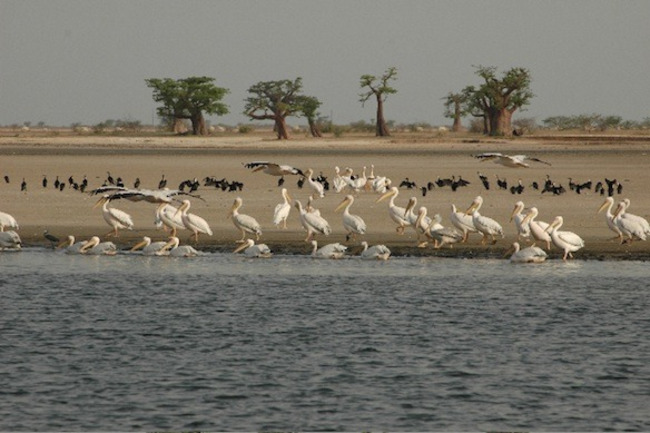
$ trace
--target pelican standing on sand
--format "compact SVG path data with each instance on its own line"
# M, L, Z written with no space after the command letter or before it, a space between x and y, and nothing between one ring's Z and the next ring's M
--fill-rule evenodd
M362 259L388 260L391 254L391 250L382 244L374 245L369 247L367 241L362 241L361 243L363 250L361 251L360 256Z
M455 204L451 205L452 210L450 218L452 225L462 232L463 237L461 242L466 242L468 237L469 233L474 233L478 232L477 228L474 226L473 219L471 215L467 215L463 212L457 210Z
M528 223L524 222L526 214L523 213L525 206L522 201L517 201L512 212L510 219L511 223L514 220L515 227L517 231L517 239L521 240L522 237L527 238L530 236L530 227Z
M291 197L288 192L287 188L282 188L281 192L282 194L283 202L277 204L274 211L273 221L273 225L280 226L281 223L283 229L287 229L287 220L290 213L291 207L290 200L291 202Z
M350 213L349 210L354 201L354 197L351 195L347 195L341 203L337 207L334 212L337 212L343 209L343 226L347 232L346 237L346 242L357 235L365 235L367 228L365 221L359 216Z
M546 250L550 252L551 244L552 240L550 234L545 230L548 228L549 224L543 221L539 221L535 219L538 215L538 209L535 207L531 207L521 223L528 224L532 236L536 241L540 241L546 243Z
M243 205L243 200L238 196L234 201L230 213L231 218L234 224L242 233L242 238L236 242L241 243L246 242L246 233L253 234L257 237L255 240L259 240L262 233L261 227L257 220L251 216L239 213L239 208Z
M206 220L195 214L189 213L189 211L191 204L189 200L185 199L179 207L176 212L181 214L183 224L187 229L193 233L195 243L198 243L198 234L202 233L210 236L214 235Z
M319 213L313 212L309 212L303 208L301 202L295 199L294 206L299 210L299 217L301 224L307 231L307 237L305 238L305 242L310 242L314 235L321 234L327 236L331 234L332 230L328 222Z
M623 235L628 237L627 242L632 242L636 238L645 241L650 233L650 225L646 219L637 215L627 213L627 209L630 205L629 199L625 199L619 203L613 215L613 220Z
M156 211L155 223L159 228L161 224L163 228L171 230L171 236L176 236L178 230L183 230L186 228L182 218L182 214L178 212L177 208L167 203L161 203L158 207Z
M386 198L390 198L388 205L388 210L390 218L397 224L396 231L399 235L404 234L405 227L409 226L410 223L406 217L406 208L395 205L395 200L399 194L399 189L393 185L389 190L376 200L376 203L378 203L386 199Z
M503 237L503 230L501 225L493 219L480 214L479 211L483 203L483 199L481 196L477 196L465 213L468 215L472 215L472 221L477 230L483 235L481 242L481 244L485 244L489 236L492 240L492 244L496 243L496 235Z
M512 254L509 259L511 263L541 263L545 261L547 257L547 254L541 248L534 246L527 247L523 249L520 249L520 245L518 242L514 242L511 249L507 254L512 250Z
M609 229L617 235L612 239L619 239L622 244L624 241L623 234L619 228L614 216L612 209L614 204L614 200L612 196L605 198L605 200L596 213L599 213L606 209L605 218Z
M344 257L347 249L347 247L339 243L331 243L323 246L319 248L316 240L312 240L311 245L312 243L313 249L311 255L316 258L339 259Z
M104 236L110 236L119 237L118 229L125 229L132 230L134 225L131 217L128 213L116 208L109 208L108 205L110 198L108 195L104 195L95 205L93 208L102 205L102 215L107 224L114 229Z
M9 214L4 212L0 212L0 232L2 232L7 228L15 230L19 230L19 226L17 221L16 220L13 216Z
M238 253L243 250L244 256L251 258L268 258L272 256L272 253L270 249L265 243L255 244L255 241L251 239L247 239L247 240L234 250L233 253Z
M312 197L317 198L322 198L325 196L324 191L324 186L319 182L315 181L312 177L313 173L313 169L309 168L305 173L305 177L309 185L312 190Z
M559 229L563 224L563 216L556 216L553 221L548 227L546 231L550 233L553 244L564 252L563 258L566 262L568 256L569 257L573 258L572 253L578 251L585 246L583 239L575 233L568 231L560 231Z

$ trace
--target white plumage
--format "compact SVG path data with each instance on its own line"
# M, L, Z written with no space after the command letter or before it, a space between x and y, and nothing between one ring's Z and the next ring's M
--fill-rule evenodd
M323 246L319 248L316 240L312 240L311 245L312 243L313 249L311 255L316 258L340 259L344 257L347 249L347 247L339 243L331 243Z
M132 230L134 226L133 220L129 214L117 208L109 208L108 205L110 198L107 194L98 201L94 207L101 205L102 207L102 215L107 224L114 229L104 236L119 236L118 231L120 229L125 229Z
M177 209L177 213L180 212L182 221L185 228L192 232L196 243L198 240L198 234L201 233L206 234L212 236L213 233L209 225L206 220L199 216L195 214L189 212L191 204L189 200L183 200L181 206Z
M324 193L324 188L323 184L312 179L313 169L309 168L305 173L305 177L308 183L308 184L312 191L312 197L317 198L323 198L325 194Z
M532 237L537 241L543 241L546 245L546 250L550 252L551 244L551 238L550 234L545 230L548 228L549 224L543 221L539 221L535 219L538 215L538 209L535 207L531 207L525 217L523 223L528 224Z
M327 236L331 234L332 230L328 222L317 212L309 212L303 208L301 202L295 199L294 206L299 210L299 217L301 224L307 232L307 236L304 242L308 242L317 234L321 234Z
M623 235L616 222L612 210L614 203L614 199L610 196L605 199L605 200L596 213L599 213L606 209L605 217L608 228L616 234L615 238L619 239L622 243L624 242Z
M454 203L451 205L452 211L450 217L451 224L462 232L463 237L461 242L466 242L468 237L469 233L475 233L479 230L474 226L473 219L471 215L467 215L463 212L458 211Z
M496 236L503 237L503 231L502 227L498 222L491 218L482 215L478 212L483 203L483 199L481 196L477 196L467 210L465 215L471 215L474 226L483 236L480 244L485 244L489 236L491 239L492 243L496 243Z
M529 224L525 220L526 215L524 212L525 206L522 201L517 201L511 214L510 221L514 221L515 227L517 231L517 239L526 238L530 237L530 228Z
M184 224L182 219L182 215L177 208L171 205L166 203L161 203L158 207L156 211L156 217L155 222L158 227L158 223L167 229L171 229L171 236L176 236L178 230L183 230L186 228Z
M366 241L362 241L361 244L363 248L359 256L363 259L388 260L391 254L391 252L389 248L382 244L374 245L370 247Z
M233 253L238 253L243 250L244 256L252 258L267 258L272 256L272 253L270 249L265 243L255 244L255 241L251 239L247 239L242 245L235 249Z
M168 255L172 257L194 257L200 255L200 252L196 250L196 249L189 245L185 245L179 246L180 240L176 236L171 236L165 246L161 249L157 255Z
M490 152L477 155L473 156L481 161L492 160L497 164L512 168L528 168L529 164L524 161L528 160L533 161L548 165L550 166L551 164L536 158L529 157L525 155L507 155L495 152Z
M0 212L0 232L2 232L7 228L17 230L19 230L19 225L15 218L11 215L7 213L3 212Z
M152 242L151 238L147 236L144 236L142 241L135 245L130 249L131 252L135 252L142 249L142 254L147 256L160 255L160 253L165 247L168 241L160 241Z
M282 224L282 228L285 229L287 228L287 220L290 213L291 207L291 203L290 205L291 198L286 188L282 188L281 192L283 200L283 202L277 204L274 210L273 223L274 225L279 226Z
M386 199L386 198L390 198L388 205L388 210L390 218L397 224L396 231L399 234L403 234L405 227L411 225L406 217L406 208L395 205L395 200L399 194L399 190L397 187L393 186L386 192L380 197L375 202L378 203Z
M645 241L650 233L650 225L646 219L637 215L627 213L627 209L630 205L629 199L625 199L619 203L616 210L613 215L613 220L621 232L628 237L628 242L632 242L636 238Z
M572 253L575 252L584 247L584 240L574 232L566 231L560 231L559 229L563 224L563 216L556 216L553 221L546 230L550 233L553 244L564 252L563 260L565 260L569 257L573 257Z
M14 230L10 230L5 232L0 232L0 249L21 249L22 245L21 239L17 232L13 231Z
M346 241L358 235L362 235L366 233L367 227L365 222L359 215L351 214L349 210L354 201L354 197L351 195L347 195L343 201L339 204L335 210L336 213L343 208L343 217L342 219L344 228L347 232Z
M242 238L237 242L245 242L246 233L255 235L257 241L263 233L260 225L254 217L244 214L240 214L239 211L244 201L238 196L234 201L231 210L231 218L234 224L242 233Z
M110 241L100 242L100 238L97 236L92 236L81 248L81 253L91 255L117 255L117 248L115 244Z
M520 245L518 242L514 242L511 249L513 252L509 260L513 263L541 263L545 261L547 257L547 254L541 248L534 246L527 247L523 249L520 249Z

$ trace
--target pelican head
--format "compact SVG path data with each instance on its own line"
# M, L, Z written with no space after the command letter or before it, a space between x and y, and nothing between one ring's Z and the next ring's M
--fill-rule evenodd
M408 202L406 207L405 210L404 216L405 216L416 206L417 202L417 198L413 197L411 197Z
M181 213L184 211L188 209L189 209L191 204L189 200L185 199L186 200L183 200L181 205L179 206L174 214L175 217L180 211ZM163 205L162 203L160 208L159 206L159 209L162 209L162 205ZM166 203L163 204L166 205Z
M538 209L535 207L531 207L526 215L522 221L522 225L524 225L528 223L531 220L538 215Z
M240 197L236 197L232 205L230 210L230 214L231 216L236 213L237 210L242 206L243 202L243 201Z
M481 206L483 202L483 200L481 196L477 196L469 207L465 212L465 215L469 215L473 213L478 210Z
M85 242L83 246L80 249L80 253L84 253L88 250L95 246L96 246L100 243L100 239L96 236L92 236L89 240Z
M378 203L390 197L395 196L398 194L398 188L396 187L391 187L389 190L376 200L376 203Z
M159 252L162 252L170 250L174 248L179 247L178 246L180 242L178 237L174 236L170 236L167 243L163 246Z
M524 210L524 203L521 201L517 201L519 202L516 202L513 210L510 217L510 221L512 221L515 215L516 215L522 211Z
M288 202L292 200L292 198L287 189L286 188L282 188L281 192L283 197L288 201Z
M544 230L548 233L549 233L553 231L553 229L561 227L563 224L563 217L561 216L556 216L549 226Z
M626 210L627 206L626 202L624 201L622 201L618 203L618 204L615 211L612 216L612 219L614 219L618 218L620 214Z
M599 213L606 209L607 208L613 206L614 200L612 197L607 197L603 203L598 210L597 213Z
M102 206L106 203L110 201L110 196L108 195L103 195L95 204L92 209L95 209Z
M345 207L352 204L354 201L354 197L351 195L347 195L343 200L337 207L334 212L338 212L339 211Z
M132 252L136 251L147 246L151 244L151 238L144 236L142 241L133 246L130 250Z
M59 248L61 248L73 245L75 241L75 237L73 235L69 235L66 239L60 242L57 246Z

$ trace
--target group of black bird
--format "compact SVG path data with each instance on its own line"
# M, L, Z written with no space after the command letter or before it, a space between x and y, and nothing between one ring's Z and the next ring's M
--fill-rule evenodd
M470 182L462 178L462 176L452 176L449 178L438 178L434 181L427 182L426 186L421 186L420 189L423 196L436 187L441 188L448 187L455 192L458 188L470 185ZM553 195L560 195L566 193L567 189L560 183L553 181L548 174L545 179L541 184L535 180L529 185L533 190L540 191L542 194L549 193ZM613 196L615 194L621 194L623 189L623 184L616 179L610 179L606 178L602 181L598 181L593 188L594 192L601 195ZM519 195L523 193L526 188L520 178L515 185L509 185L506 179L495 175L497 188L500 190L505 190L514 195ZM593 182L590 180L583 182L576 182L571 178L569 178L568 186L570 191L581 194L583 190L592 190ZM418 184L407 177L400 183L399 187L407 189L416 189ZM491 184L487 176L478 171L478 176L485 190L490 190Z

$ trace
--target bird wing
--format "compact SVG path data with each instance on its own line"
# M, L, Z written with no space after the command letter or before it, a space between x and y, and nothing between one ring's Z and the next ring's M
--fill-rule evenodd
M503 154L494 152L487 152L489 153L484 153L476 155L472 155L476 158L482 161L493 160L491 159L503 157Z

